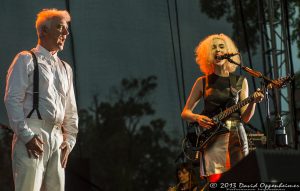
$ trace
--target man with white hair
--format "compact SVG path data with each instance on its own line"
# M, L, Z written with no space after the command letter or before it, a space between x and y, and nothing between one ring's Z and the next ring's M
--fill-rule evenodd
M50 191L63 191L65 182L64 171L70 153L75 144L78 131L78 117L74 91L73 86L73 76L71 67L66 63L58 58L57 53L63 50L64 44L68 34L68 23L72 19L66 10L49 9L45 9L38 13L36 21L36 27L38 38L38 45L30 51L24 51L18 54L13 61L7 73L6 90L4 99L11 128L13 129L14 135L12 145L12 159L13 175L16 191L37 191L41 190Z

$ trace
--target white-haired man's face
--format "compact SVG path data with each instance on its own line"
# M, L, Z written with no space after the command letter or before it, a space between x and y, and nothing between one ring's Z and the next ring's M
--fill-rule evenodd
M44 48L45 48L49 51L59 51L63 50L65 41L69 33L68 30L68 25L65 19L56 17L57 18L53 18L52 22L50 23L50 27L46 27L42 30L43 32L43 37L42 39Z

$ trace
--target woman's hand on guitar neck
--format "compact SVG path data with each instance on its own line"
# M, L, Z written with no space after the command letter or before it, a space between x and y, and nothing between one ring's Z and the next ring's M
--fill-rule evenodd
M197 123L202 127L207 129L211 128L214 124L211 118L208 117L203 115L197 115L196 118Z
M258 88L254 94L253 93L254 101L255 103L259 103L264 99L264 95L260 89Z

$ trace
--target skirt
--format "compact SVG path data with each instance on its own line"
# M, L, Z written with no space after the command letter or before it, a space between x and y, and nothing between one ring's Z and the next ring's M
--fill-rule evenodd
M228 120L224 122L229 130L229 133L218 135L214 138L211 142L200 154L200 175L206 177L204 176L209 176L215 174L220 174L225 172L233 166L249 153L248 144L246 133L243 125L240 120Z

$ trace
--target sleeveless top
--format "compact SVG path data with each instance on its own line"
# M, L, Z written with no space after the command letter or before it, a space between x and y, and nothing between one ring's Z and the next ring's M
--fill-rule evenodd
M202 80L203 84L204 109L201 114L210 117L212 117L217 114L229 107L236 104L239 100L239 95L244 77L231 74L227 77L219 76L213 73L207 76L204 76ZM240 111L238 110L230 115L228 118L233 119L240 120Z

